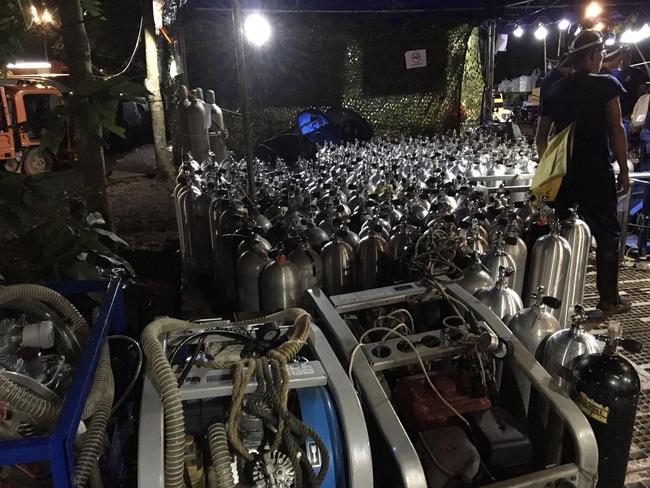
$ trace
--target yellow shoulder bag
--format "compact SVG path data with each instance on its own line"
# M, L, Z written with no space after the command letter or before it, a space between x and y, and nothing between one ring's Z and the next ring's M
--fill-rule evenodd
M536 197L544 197L549 201L553 201L556 197L561 185L563 177L566 175L568 162L571 158L573 146L573 141L575 126L575 122L573 122L549 141L549 145L538 163L531 185L531 190Z

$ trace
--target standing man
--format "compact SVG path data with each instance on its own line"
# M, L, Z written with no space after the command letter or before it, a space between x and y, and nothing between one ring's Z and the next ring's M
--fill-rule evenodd
M626 92L618 81L610 75L599 75L605 52L601 34L593 30L584 30L576 37L571 46L569 62L574 66L574 73L556 83L550 92L550 117L552 124L542 124L538 148L541 156L546 149L551 125L559 132L571 124L575 123L573 151L554 206L560 218L567 216L569 208L577 204L597 243L597 286L600 297L598 306L607 317L630 310L630 304L620 297L618 291L619 252L620 231L617 216L617 194L627 194L630 184L627 163L627 143L621 117L620 97ZM610 148L621 169L617 180L611 164Z
M568 63L569 57L569 53L565 52L558 60L557 64L543 79L540 86L540 92L539 115L536 136L537 153L541 155L546 148L550 131L552 120L550 116L550 95L552 86L560 80L571 74L573 67Z

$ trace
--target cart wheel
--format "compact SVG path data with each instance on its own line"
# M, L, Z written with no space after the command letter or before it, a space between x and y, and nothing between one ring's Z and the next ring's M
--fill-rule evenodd
M12 172L16 173L19 172L20 168L20 164L18 160L14 158L10 159L8 159L4 161L4 169L8 172Z
M53 163L54 163L54 158L49 151L41 151L37 148L33 148L28 150L23 158L23 172L28 175L33 175L52 171Z

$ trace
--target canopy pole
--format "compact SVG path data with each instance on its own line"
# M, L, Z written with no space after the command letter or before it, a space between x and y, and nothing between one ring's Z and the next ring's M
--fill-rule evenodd
M233 24L236 42L236 58L241 104L243 131L243 139L248 181L248 197L253 204L256 196L255 177L255 170L251 140L250 110L249 101L249 95L250 93L248 79L243 31L243 26L241 16L241 8L239 0L231 0Z
M491 122L493 117L494 109L494 85L495 63L496 39L496 21L494 20L487 21L488 27L488 43L486 83L485 93L486 101L486 114L487 118L486 122Z

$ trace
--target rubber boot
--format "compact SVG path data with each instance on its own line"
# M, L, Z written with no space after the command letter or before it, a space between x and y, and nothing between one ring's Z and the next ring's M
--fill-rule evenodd
M599 242L596 252L597 276L597 286L600 298L597 307L604 313L605 317L628 312L631 310L631 305L619 296L618 287L619 263L619 253L618 240L613 240L606 243Z

